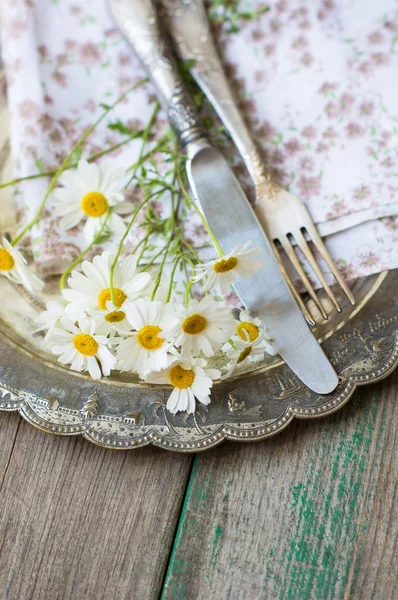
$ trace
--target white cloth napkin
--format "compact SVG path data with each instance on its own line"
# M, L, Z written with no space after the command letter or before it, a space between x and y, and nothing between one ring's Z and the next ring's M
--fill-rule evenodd
M327 2L323 0L272 0L267 3L270 10L255 21L243 24L238 33L227 34L223 26L217 27L220 49L243 111L255 138L263 148L267 166L277 181L299 195L307 205L336 262L348 279L397 267L398 261L398 205L398 77L398 54L395 49L398 34L397 1L365 2L358 0ZM85 129L101 113L100 102L110 103L144 74L132 50L121 37L107 14L105 0L64 0L60 2L14 0L1 3L2 56L6 67L11 125L11 141L15 177L21 177L56 166ZM64 233L49 209L31 237L35 259L42 271L58 270L76 256L85 245L80 228ZM153 85L147 84L128 97L94 134L85 146L86 157L121 140L120 135L107 129L107 122L118 118L132 127L144 127L152 110L149 102L154 93ZM18 185L15 197L23 219L28 219L39 205L48 184L48 180L40 179ZM187 236L197 248L207 239L195 215L189 214L184 225ZM111 158L117 166L129 166L137 156L139 144L133 141ZM164 208L158 204L155 209L161 214Z

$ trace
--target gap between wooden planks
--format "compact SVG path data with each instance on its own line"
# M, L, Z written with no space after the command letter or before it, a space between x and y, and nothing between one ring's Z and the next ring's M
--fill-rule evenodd
M327 600L331 599L386 600L398 598L397 577L397 445L396 436L398 376L394 375L384 382L358 391L354 399L334 416L315 421L295 422L283 433L266 442L250 444L228 443L195 457L191 474L191 457L150 448L126 453L98 448L79 438L59 438L37 431L14 414L0 414L0 438L3 446L0 456L0 588L5 599L130 599L230 599Z

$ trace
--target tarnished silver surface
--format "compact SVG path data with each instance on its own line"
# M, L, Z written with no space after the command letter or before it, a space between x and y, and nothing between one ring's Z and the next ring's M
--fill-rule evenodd
M0 328L2 335L0 342L0 411L16 410L33 425L47 432L62 435L81 435L93 442L109 448L127 449L140 447L151 443L174 451L195 452L214 446L225 439L252 441L267 438L283 430L294 417L309 418L326 415L340 408L350 397L357 386L377 381L388 375L398 364L398 270L356 282L354 291L359 301L357 308L345 306L343 314L317 326L318 337L324 338L323 345L339 376L339 387L331 394L322 397L306 388L282 362L271 358L255 370L215 385L209 407L198 405L197 412L189 417L183 414L172 416L164 407L171 389L114 378L95 382L85 375L74 373L55 363L54 358L43 353L40 347L40 337L30 333L33 329L32 317L38 312L29 297L0 277Z
M155 6L154 0L108 0L114 20L143 62L170 117L170 122L188 157L186 165L190 186L203 211L209 225L225 253L229 253L237 245L245 241L251 241L254 247L259 247L263 266L250 280L237 283L235 288L245 307L262 320L269 330L275 349L300 379L313 390L319 393L327 393L336 388L338 380L335 372L304 319L291 290L282 273L270 244L240 185L222 154L213 147L201 131L192 100L188 96L172 55L162 41L161 26ZM162 66L166 57L167 66Z

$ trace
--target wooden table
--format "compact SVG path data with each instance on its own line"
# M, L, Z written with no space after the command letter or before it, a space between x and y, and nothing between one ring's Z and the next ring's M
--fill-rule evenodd
M57 438L33 429L16 414L0 414L0 471L1 541L0 578L1 598L9 600L89 600L204 599L327 600L331 599L390 600L398 599L397 494L398 441L397 436L398 404L398 372L380 384L358 390L350 404L330 418L295 422L283 433L270 440L254 444L227 443L197 456L174 454L153 448L126 452L105 450L79 438Z
M398 414L398 372L380 384L361 389L343 410L326 419L296 422L274 439L254 444L227 443L197 456L173 454L153 448L126 452L101 449L79 438L57 438L34 429L14 413L0 413L0 600L143 600L159 598L166 600L330 600L394 600L398 599L397 496L398 442L396 438ZM0 148L8 153L8 117L4 95L0 93ZM2 208L11 198L2 190L0 197ZM10 161L4 166L1 160L2 170L11 170Z

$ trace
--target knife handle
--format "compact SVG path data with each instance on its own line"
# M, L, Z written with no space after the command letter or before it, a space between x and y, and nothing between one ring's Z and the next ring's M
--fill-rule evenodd
M183 82L175 62L166 36L161 28L153 0L108 0L109 9L116 24L133 47L148 73L157 90L160 101L168 116L170 124L182 146L186 147L193 141L204 140L204 135L199 117L191 97L185 89Z
M265 193L272 196L272 185L269 175L266 175L262 160L245 123L239 112L211 34L207 16L202 0L161 0L169 30L175 43L178 55L184 60L194 60L195 64L191 69L192 74L198 84L206 95L228 130L243 159L256 187L257 196Z

